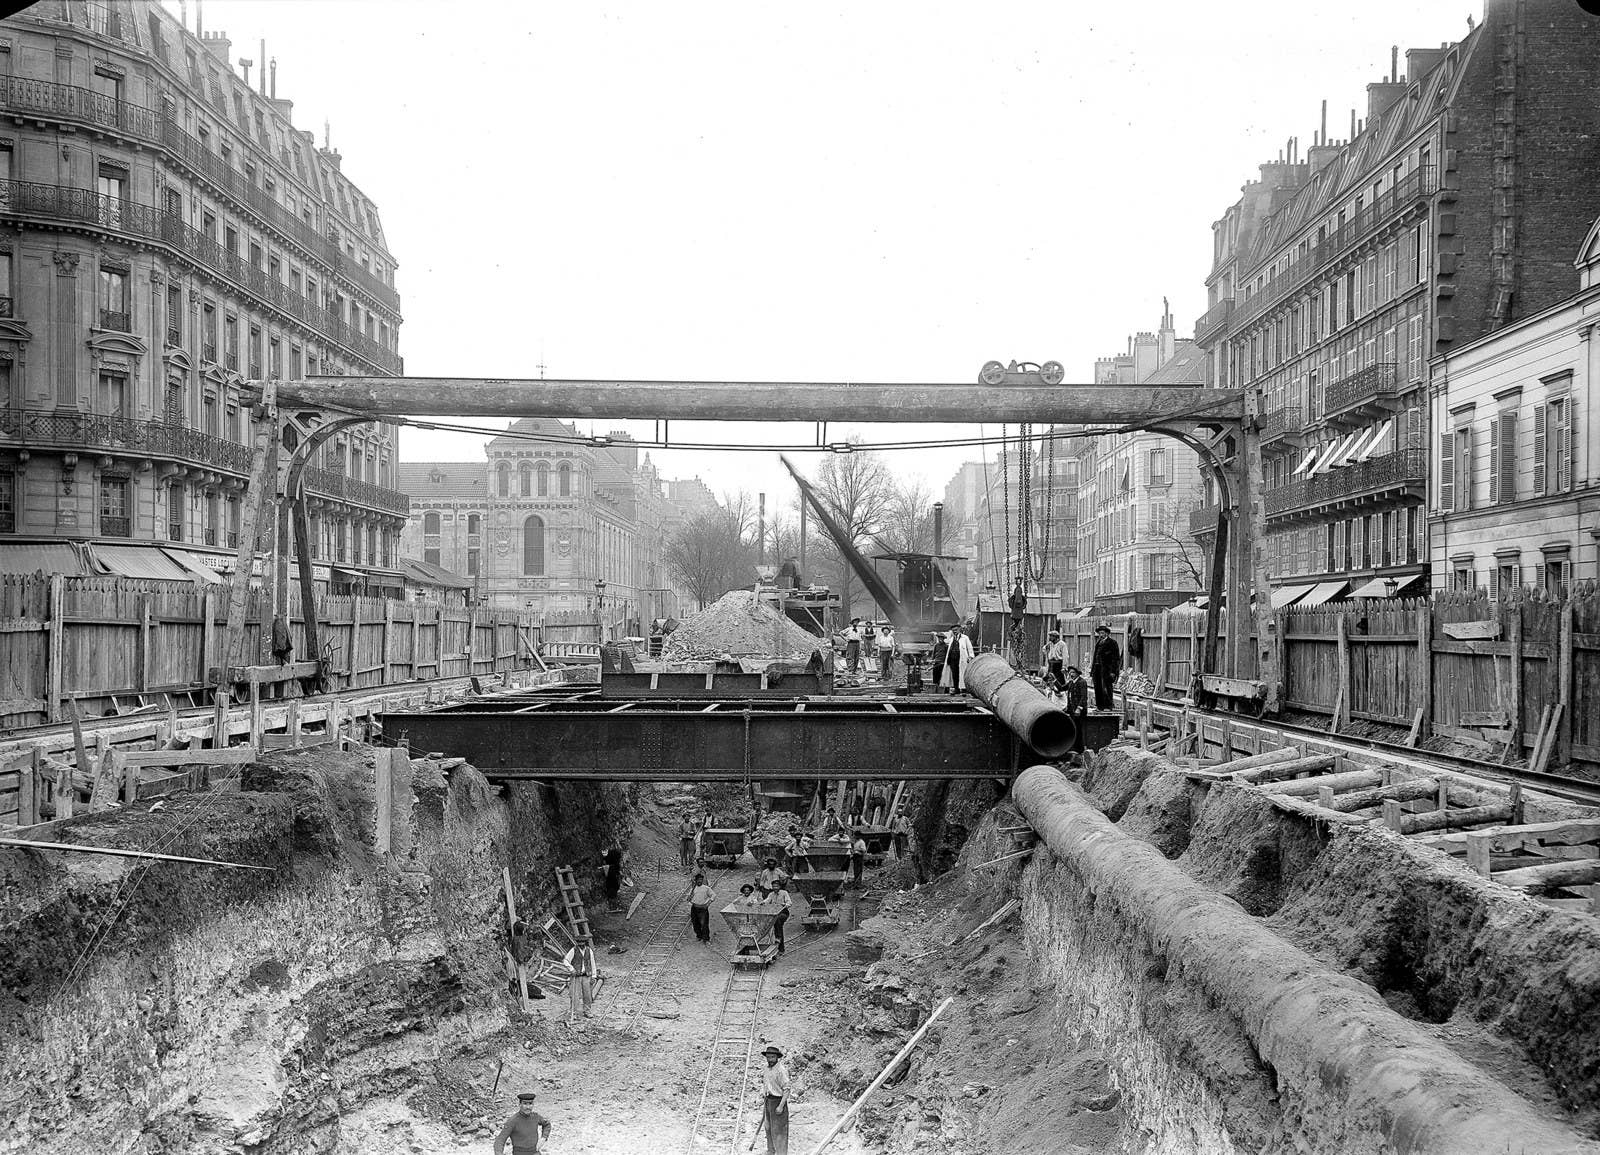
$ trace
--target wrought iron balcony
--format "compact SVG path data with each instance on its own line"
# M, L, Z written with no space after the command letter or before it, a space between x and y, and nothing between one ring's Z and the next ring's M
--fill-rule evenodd
M1208 347L1227 333L1234 309L1234 299L1230 297L1221 300L1211 308L1195 323L1194 341L1203 348Z
M175 327L168 327L166 331L166 342L169 347L181 347L182 339L181 331Z
M249 366L249 378L253 380L260 380L263 376L261 363L256 361L252 361Z
M1191 536L1199 536L1207 534L1213 534L1217 531L1221 513L1219 505L1204 505L1191 510L1188 516L1188 528Z
M179 542L183 541L183 526L182 522L169 522L168 529L167 540Z
M131 332L131 318L129 312L101 308L99 312L99 322L102 329L124 332Z
M102 514L99 519L100 535L106 537L131 537L131 522L128 516Z
M202 359L206 362L217 364L217 346L213 343L205 343L202 348Z
M1389 408L1385 403L1399 394L1397 366L1393 363L1375 363L1330 385L1325 394L1324 414L1327 418L1359 421Z
M15 112L31 113L54 120L68 121L147 141L155 141L157 136L155 115L152 110L82 87L16 76L0 77L0 102Z
M206 527L203 531L203 544L210 546L217 546L217 530L213 527Z
M239 532L236 530L229 530L226 536L226 544L229 549L237 549L239 542Z
M238 353L230 351L226 353L224 363L226 368L231 371L237 371L239 362Z
M1260 438L1263 449L1279 443L1291 443L1298 446L1303 433L1302 409L1298 406L1288 406L1268 414L1260 420Z
M0 296L0 318L12 318L14 315L14 305L13 298L9 296Z
M1265 494L1265 509L1268 517L1295 518L1317 518L1331 506L1383 504L1401 496L1419 494L1426 480L1426 455L1423 449L1404 449L1307 479L1297 480Z
M178 215L131 201L101 196L89 190L19 181L0 181L0 215L14 215L89 225L159 243L192 264L217 273L272 308L289 315L386 373L400 373L403 359L309 299L270 279L268 275L185 223ZM207 346L206 359L215 361L215 345Z
M410 500L407 495L351 478L331 470L309 467L304 471L304 483L308 489L322 495L335 497L345 501L405 517L410 515Z
M91 450L121 457L158 457L248 475L251 455L249 447L167 423L68 411L0 410L0 434L30 447L78 451Z

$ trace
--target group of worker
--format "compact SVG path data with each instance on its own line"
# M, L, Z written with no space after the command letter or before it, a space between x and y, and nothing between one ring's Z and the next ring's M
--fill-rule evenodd
M841 635L844 645L844 660L848 673L853 676L860 675L864 665L867 673L876 672L880 679L887 677L892 667L897 647L897 642L892 626L886 623L880 626L869 620L854 617Z
M763 1114L760 1126L766 1135L768 1155L788 1155L789 1104L793 1095L793 1082L781 1049L770 1044L761 1051L767 1068L762 1072ZM506 1155L506 1145L510 1143L510 1155L538 1155L541 1145L547 1142L553 1129L550 1121L535 1109L537 1094L531 1091L518 1094L518 1109L504 1123L493 1143L494 1155Z

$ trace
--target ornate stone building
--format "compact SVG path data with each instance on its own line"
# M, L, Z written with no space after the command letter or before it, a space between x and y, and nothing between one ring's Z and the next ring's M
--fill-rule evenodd
M558 420L523 418L487 444L485 462L406 463L400 467L400 486L412 496L412 514L402 539L403 553L472 578L479 601L498 607L532 610L547 624L603 621L612 635L640 634L652 618L676 615L687 602L667 573L662 555L669 532L680 515L653 463L622 432L590 438Z
M253 434L249 380L343 373L398 374L399 297L377 207L341 171L340 157L292 124L292 101L275 97L275 78L254 88L236 73L225 34L191 34L159 3L46 0L0 23L0 401L0 565L20 570L89 556L113 572L176 577L199 568L231 569ZM399 589L396 548L408 503L396 489L392 428L374 423L345 433L327 446L307 480L315 508L319 570L334 588ZM60 539L91 543L87 555Z

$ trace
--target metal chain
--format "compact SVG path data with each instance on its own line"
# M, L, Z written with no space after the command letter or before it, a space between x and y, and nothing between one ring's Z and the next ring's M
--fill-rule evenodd
M1033 567L1030 555L1030 572L1035 583L1042 583L1048 568L1048 559L1053 519L1055 438L1047 433L1046 441L1044 477L1045 495L1044 523L1040 543L1040 553L1037 568Z
M1002 504L1005 545L1004 562L1006 566L1005 585L1011 585L1011 514L1009 500L1009 463L1002 460L1000 470L1002 478L1003 506ZM1009 426L1002 424L1002 458L1008 450L1009 443L1007 430ZM1000 567L996 566L996 571L998 576Z

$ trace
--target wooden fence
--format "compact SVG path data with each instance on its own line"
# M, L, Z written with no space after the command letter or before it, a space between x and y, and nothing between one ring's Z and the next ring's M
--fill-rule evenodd
M226 640L226 590L180 582L34 575L0 577L0 730L67 720L74 702L86 718L166 699L182 705L203 703L213 670L222 665ZM489 675L530 665L539 634L531 615L376 598L323 597L317 601L321 634L332 667L331 689L367 688L425 679ZM271 605L260 591L250 594L243 664L270 664ZM297 597L290 626L297 660L317 657L307 653Z
M1366 601L1277 611L1274 617L1282 655L1284 705L1287 709L1326 716L1335 730L1359 720L1404 728L1419 742L1431 737L1451 738L1545 762L1600 777L1600 593L1591 584L1559 603L1532 594L1495 601L1478 592L1399 602ZM1125 667L1149 677L1161 696L1186 694L1204 638L1204 616L1170 614L1069 618L1061 626L1071 662L1089 673L1095 626L1107 623L1124 651ZM1226 612L1219 635L1227 636Z

